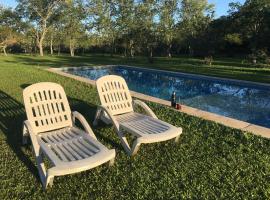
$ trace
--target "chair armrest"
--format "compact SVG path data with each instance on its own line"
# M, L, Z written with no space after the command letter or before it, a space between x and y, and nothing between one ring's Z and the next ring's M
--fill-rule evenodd
M99 106L98 107L99 111L102 111L107 114L110 119L117 130L119 130L119 124L113 115L110 110L105 107L101 105Z
M141 101L136 99L137 100L133 100L134 106L140 106L142 109L143 107L143 109L147 114L147 115L156 119L158 119L154 112L153 112L147 104Z
M84 128L84 129L89 135L97 140L97 139L91 128L86 120L83 116L83 115L76 111L72 112L72 114L73 124L75 125L76 118L80 123L81 123Z
M27 130L29 134L34 134L33 131L32 127L30 123L31 122L27 120L26 119L23 123L24 126Z

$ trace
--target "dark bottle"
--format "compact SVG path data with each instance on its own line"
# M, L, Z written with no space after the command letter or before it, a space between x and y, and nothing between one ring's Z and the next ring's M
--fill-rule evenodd
M171 96L171 106L175 108L176 106L176 92L174 91Z

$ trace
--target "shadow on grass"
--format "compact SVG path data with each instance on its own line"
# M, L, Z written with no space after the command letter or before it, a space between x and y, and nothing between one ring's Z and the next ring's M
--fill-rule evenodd
M8 144L16 155L24 164L28 169L35 177L39 181L38 171L35 165L28 155L25 153L23 148L30 150L30 146L26 146L22 147L22 125L24 120L26 120L26 116L24 108L24 105L19 102L4 92L0 90L0 129L6 136ZM68 98L71 106L71 110L78 111L86 118L89 123L93 121L95 114L96 110L96 106L77 99L72 98ZM103 133L98 129L94 130L95 135L100 138L105 142L112 145L115 148L122 150L122 147L118 143L114 141ZM20 86L25 89L29 84L24 84Z
M62 55L64 56L50 56L40 57L21 55L15 55L13 60L8 60L4 62L17 63L21 63L25 65L44 67L52 67L56 68L63 67L71 67L99 65L109 65L126 64L130 62L130 60L135 61L136 64L138 62L142 60L140 59L132 59L124 58L120 56L112 56L114 57L104 55L104 56L99 55L77 56L73 57Z
M34 164L30 159L23 151L21 147L22 143L22 126L23 122L26 118L24 107L21 103L14 99L3 91L0 91L0 130L6 135L7 141L8 144L17 156L27 167L39 181L38 174L38 172Z
M95 128L94 133L97 137L102 139L103 140L107 143L112 145L114 149L115 148L118 148L116 149L122 150L122 146L118 143L117 143L111 138L102 133L100 129L103 127L111 127L111 126L101 122L100 121L99 126L96 127L93 127L92 122L94 121L95 113L96 115L97 106L93 104L89 103L86 102L76 98L68 97L69 104L71 108L71 111L77 111L81 113L86 119L93 130ZM21 84L20 88L24 89L32 84ZM84 127L79 127L82 128Z
M97 106L93 104L90 104L81 100L73 98L68 97L69 102L71 107L71 110L80 112L86 119L93 130L94 134L98 137L96 138L100 138L105 142L111 145L112 145L112 147L121 151L123 150L122 146L111 138L105 133L102 132L102 128L106 127L107 128L111 127L111 125L106 125L105 123L99 122L99 124L97 127L93 127L92 123L94 120L94 119L96 112ZM116 136L117 133L114 131Z

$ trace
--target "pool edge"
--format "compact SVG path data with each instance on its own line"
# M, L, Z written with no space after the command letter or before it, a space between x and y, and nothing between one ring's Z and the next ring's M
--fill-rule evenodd
M239 129L245 132L249 132L266 138L270 138L270 128L268 128L261 126L253 124L239 120L227 117L213 113L194 108L184 105L182 105L182 109L178 111L181 112L204 119L216 122L232 128ZM86 78L71 74L62 71L60 70L64 68L47 68L46 71L74 79L78 81L84 82L94 86L96 81ZM154 97L133 91L130 91L132 96L139 99L164 105L171 109L174 109L170 107L170 102L165 100ZM108 66L117 66L115 65L105 65ZM250 81L245 81L243 82L248 82L250 83ZM226 80L232 80L230 79L223 79ZM267 83L262 85L267 85L268 87ZM179 73L177 72L171 72L174 73ZM205 76L203 75L197 75L200 76ZM162 71L166 71L164 70L159 70ZM148 68L144 68L142 69L146 69ZM125 65L120 65L123 66Z

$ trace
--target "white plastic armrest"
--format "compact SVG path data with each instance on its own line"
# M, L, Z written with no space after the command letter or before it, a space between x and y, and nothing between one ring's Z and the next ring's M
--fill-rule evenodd
M98 109L99 109L107 114L110 119L117 130L119 130L119 124L113 115L110 110L105 107L100 105L99 107L98 105Z
M156 119L158 119L154 112L153 112L147 104L141 101L136 99L137 100L133 100L135 106L136 105L137 105L144 109L144 110L147 114L147 115L152 117Z
M91 128L86 120L83 116L83 115L76 111L72 112L72 114L73 124L75 125L76 118L80 123L81 123L84 128L84 129L89 135L97 140L97 139Z

